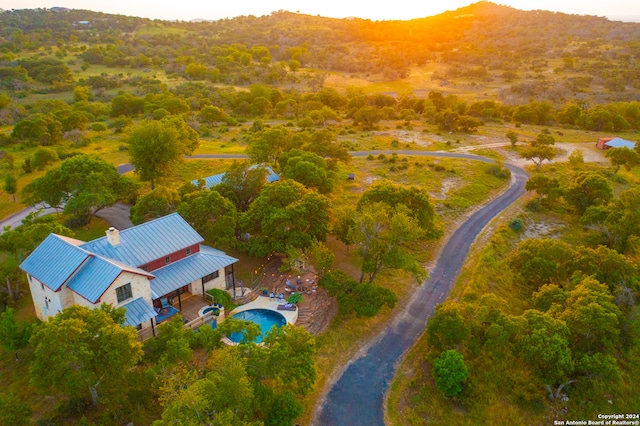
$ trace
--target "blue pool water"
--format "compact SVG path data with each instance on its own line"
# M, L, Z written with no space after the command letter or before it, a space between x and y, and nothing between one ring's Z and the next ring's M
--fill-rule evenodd
M263 338L273 326L280 327L286 325L286 319L279 313L271 310L259 309L252 309L235 314L232 318L242 320L254 322L260 326L262 333L253 342L258 343L263 342ZM234 342L238 343L242 341L242 333L232 333L228 338Z
M211 306L206 308L202 311L202 315L203 315L211 311L215 311L214 312L214 315L218 315L215 312L216 311L217 311L219 315L220 309L217 307L215 307Z

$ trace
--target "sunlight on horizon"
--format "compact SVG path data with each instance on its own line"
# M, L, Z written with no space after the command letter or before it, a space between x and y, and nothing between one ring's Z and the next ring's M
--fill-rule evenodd
M333 0L322 2L305 2L289 0L260 1L250 0L223 4L190 0L178 2L165 0L135 2L119 0L100 2L93 0L2 0L0 4L0 8L9 9L64 7L75 9L87 9L101 12L168 20L191 20L196 19L215 20L246 15L263 16L281 10L334 18L342 18L353 17L376 20L404 20L427 17L466 6L475 2L468 0L455 0L444 3L421 2L417 3L412 0L401 0L391 3L383 2L365 5L360 2L340 2ZM640 20L640 4L630 5L628 0L613 0L606 2L588 0L577 3L572 0L511 0L496 3L523 10L547 10L572 14L605 16L615 20L635 21Z

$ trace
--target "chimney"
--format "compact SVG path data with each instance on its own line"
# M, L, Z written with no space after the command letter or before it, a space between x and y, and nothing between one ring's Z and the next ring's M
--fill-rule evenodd
M112 246L116 246L120 244L120 240L119 231L113 227L110 227L106 232L106 236L107 240Z

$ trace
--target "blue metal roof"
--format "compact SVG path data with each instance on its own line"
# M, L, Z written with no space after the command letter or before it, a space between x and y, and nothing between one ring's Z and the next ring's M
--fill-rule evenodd
M67 285L70 289L82 296L92 303L96 303L113 282L122 272L121 268L99 257L91 256L80 269L76 274L72 276Z
M156 278L150 282L153 299L159 298L215 271L217 271L238 261L239 260L214 249L201 245L201 251L175 262L153 271Z
M58 291L71 275L83 264L90 254L86 251L69 242L66 238L51 234L21 263L20 268L54 291Z
M84 244L80 247L86 250L97 254L135 267L142 266L154 260L161 258L195 244L201 243L203 239L178 213L174 213L119 232L120 244L113 246L107 240L106 236Z
M619 148L626 147L630 149L634 149L635 145L635 142L630 141L617 137L609 141L604 144L605 145L612 148Z
M122 306L122 307L126 308L125 321L125 325L134 327L150 319L155 317L157 314L153 308L142 298L137 298Z
M205 187L207 190L214 186L222 183L222 180L226 173L222 173L203 178L205 182ZM252 170L258 167L262 167L266 169L268 173L267 176L267 182L270 183L280 180L280 177L274 171L270 166L262 165L254 165L248 168ZM197 186L199 184L199 180L195 179L191 183Z
M222 173L210 176L209 176L202 179L205 183L205 187L206 189L210 189L212 187L222 183L222 178L224 177L225 173ZM199 179L197 179L190 182L196 186L200 185L199 184Z

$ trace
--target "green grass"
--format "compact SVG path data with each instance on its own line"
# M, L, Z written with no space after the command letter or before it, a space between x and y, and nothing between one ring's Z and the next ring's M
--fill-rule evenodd
M105 236L105 232L110 226L106 221L102 219L97 217L93 217L90 222L90 223L82 227L76 228L72 228L75 234L75 238L84 241L90 241L95 239L100 238ZM63 224L65 216L61 216L61 221Z

